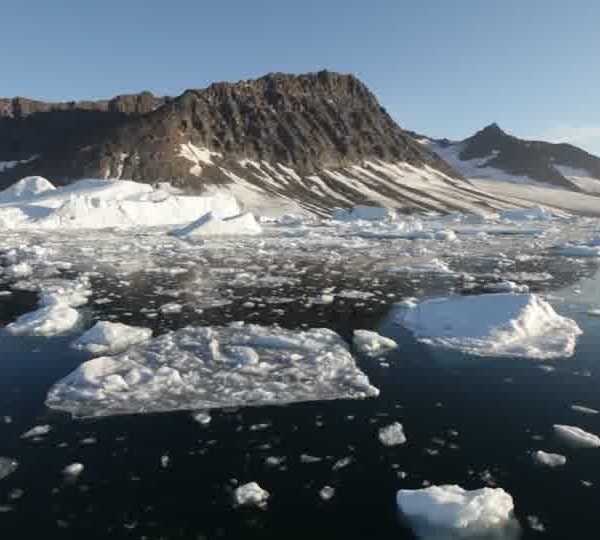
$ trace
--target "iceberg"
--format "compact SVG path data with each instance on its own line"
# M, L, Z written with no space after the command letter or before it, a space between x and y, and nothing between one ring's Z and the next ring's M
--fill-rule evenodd
M502 293L485 295L461 296L432 299L400 310L395 319L398 324L410 330L417 339L431 346L449 348L480 356L507 356L544 359L568 357L574 353L577 337L583 332L572 319L558 315L550 304L534 294L519 294Z
M100 321L71 344L72 348L85 351L95 355L104 354L113 354L121 352L133 345L148 340L152 335L152 331L147 328L130 326L120 323L113 323L106 321Z
M168 333L133 347L113 357L103 356L85 362L49 390L46 403L51 408L68 412L77 417L88 417L181 410L203 410L227 407L282 404L305 401L340 399L358 399L377 396L379 392L357 367L347 345L339 335L328 329L288 330L275 326L269 327L237 323L224 327L190 327Z
M513 536L509 533L515 529L513 513L514 506L512 497L501 488L485 488L468 491L457 485L442 485L413 490L399 490L396 497L399 510L402 516L407 519L417 536L426 539L480 538L486 534L494 534L493 538L508 538Z

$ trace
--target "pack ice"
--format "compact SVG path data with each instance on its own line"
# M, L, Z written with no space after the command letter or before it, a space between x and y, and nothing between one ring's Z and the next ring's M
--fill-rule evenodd
M493 538L505 538L501 531L511 529L514 524L513 511L513 498L501 488L485 488L468 491L457 485L442 485L413 490L398 490L396 499L399 511L410 523L415 533L421 538L475 538L482 534L499 533Z
M396 316L396 322L411 331L418 340L435 347L442 347L482 356L508 356L543 359L548 359L571 356L574 352L577 337L583 332L572 319L558 315L549 303L534 294L498 294L451 297L427 300L419 304L402 308Z
M80 417L167 411L182 409L193 410L250 405L279 404L303 401L326 400L342 398L363 398L377 396L379 392L358 368L343 339L330 329L313 329L301 331L236 323L225 327L188 327L137 345L116 356L96 358L84 363L50 389L46 403L51 408L66 411Z

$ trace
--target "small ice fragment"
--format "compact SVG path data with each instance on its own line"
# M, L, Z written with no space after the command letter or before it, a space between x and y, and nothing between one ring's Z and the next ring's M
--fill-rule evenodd
M50 425L37 425L21 435L20 439L29 439L43 436L48 434L52 429Z
M183 310L183 306L182 305L178 303L172 302L173 303L168 303L161 306L160 305L159 311L164 314L174 314L179 313Z
M528 515L526 517L529 527L533 530L537 532L545 532L546 528L538 517L534 515Z
M572 410L578 412L589 415L596 415L600 413L598 410L579 405L575 404L574 404L570 406Z
M335 494L335 488L325 485L319 492L319 494L320 498L324 501L329 501Z
M358 352L368 355L374 355L383 354L389 351L396 349L398 345L394 340L383 336L376 332L367 330L355 330L353 336L353 345Z
M210 424L212 419L210 414L206 411L202 411L197 413L193 414L193 419L200 424L204 426Z
M4 457L0 457L0 480L10 475L15 472L18 467L18 462L13 459Z
M316 463L322 461L323 458L318 457L307 454L301 454L300 457L300 462L305 464L309 464Z
M566 425L553 425L556 435L570 445L583 448L600 448L600 437L585 431L579 427Z
M250 482L236 488L234 492L234 501L236 506L242 506L264 508L266 505L269 497L269 493L263 489L255 482Z
M332 468L333 471L336 471L346 467L352 463L354 458L350 457L346 457L340 459L335 462Z
M556 467L562 466L566 464L567 458L560 454L548 453L542 450L538 450L532 454L535 463L553 468Z
M390 446L402 445L407 441L402 424L395 422L380 429L378 435L380 442L385 446L392 447Z
M84 469L84 465L80 463L76 462L67 466L63 469L63 473L65 476L72 477L78 477L82 473Z
M287 461L285 456L270 456L265 459L265 464L270 467L278 467Z
M168 467L170 463L170 459L169 455L165 454L161 456L160 463L162 468L166 468Z
M324 305L331 304L335 300L335 296L331 294L322 294L315 298L313 302L316 304Z

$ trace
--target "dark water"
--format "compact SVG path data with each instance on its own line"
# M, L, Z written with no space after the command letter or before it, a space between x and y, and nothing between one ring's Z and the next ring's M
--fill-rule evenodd
M595 513L600 489L599 450L568 450L552 437L552 423L575 424L600 434L600 416L586 416L569 409L573 402L600 410L600 377L597 366L600 347L600 320L588 316L578 298L598 300L599 278L589 279L594 269L585 267L579 275L562 275L551 287L557 288L583 278L581 295L560 291L567 300L554 302L561 313L570 313L585 330L573 358L556 362L554 373L541 370L537 362L519 359L476 359L458 354L433 355L386 319L392 301L415 294L434 294L463 286L454 279L392 277L376 286L382 293L367 300L337 300L329 306L306 306L298 287L221 291L233 303L199 313L186 307L182 313L147 319L139 307L182 299L153 296L143 276L125 285L104 280L95 282L88 318L112 317L127 323L152 326L156 333L190 324L218 324L237 319L288 326L329 326L348 339L355 328L376 328L401 340L400 350L387 356L388 368L373 359L358 357L358 364L382 394L376 399L213 411L211 425L202 428L187 412L78 421L44 408L47 387L88 358L67 349L71 336L49 339L0 337L0 416L11 417L0 424L0 455L18 459L18 472L0 481L0 530L2 539L81 538L95 539L330 538L413 538L412 532L397 519L395 496L397 489L422 487L424 482L435 484L457 483L468 489L497 484L513 495L523 538L598 538ZM237 482L256 481L272 494L266 510L234 510L230 497ZM404 424L408 444L388 449L378 442L377 429L397 420ZM0 299L4 322L32 308L36 297L18 294ZM533 466L529 452L539 449L567 454L567 466L555 470ZM316 271L304 279L301 292L312 293L342 278ZM241 307L246 300L273 293L296 300L260 309ZM37 441L22 440L18 436L35 424L52 424L53 432ZM75 461L85 464L83 475L76 482L64 480L61 469ZM528 515L536 515L547 530L542 534L527 526ZM335 496L326 503L317 494L326 484L336 489ZM344 287L365 290L364 280L347 277ZM264 462L269 455L286 458L282 465L272 468ZM301 463L301 453L323 458L318 463ZM113 294L113 303L99 306L92 300ZM334 463L349 456L351 463L335 470ZM168 467L160 466L163 455L170 457Z

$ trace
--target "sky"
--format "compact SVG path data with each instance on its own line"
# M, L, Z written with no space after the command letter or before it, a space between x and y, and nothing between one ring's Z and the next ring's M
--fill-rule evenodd
M296 73L326 69L354 74L364 81L401 126L433 137L460 139L495 121L507 132L521 137L574 143L600 156L600 31L600 2L596 0L428 0L227 0L209 1L105 0L99 1L29 0L4 3L1 14L0 48L3 52L0 79L0 97L22 96L55 101L108 98L118 94L149 90L158 95L177 95L187 88L202 88L216 81L232 81L257 77L273 71Z

